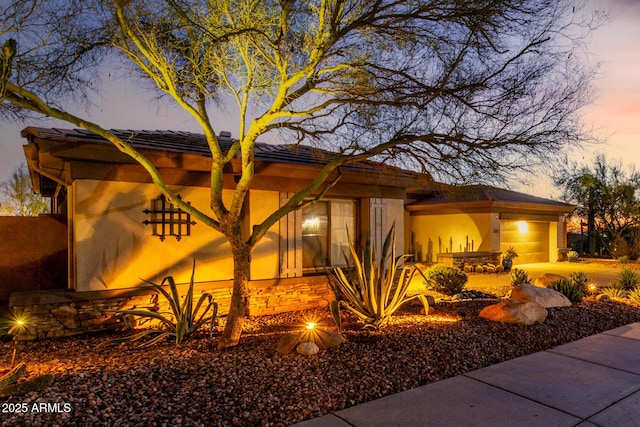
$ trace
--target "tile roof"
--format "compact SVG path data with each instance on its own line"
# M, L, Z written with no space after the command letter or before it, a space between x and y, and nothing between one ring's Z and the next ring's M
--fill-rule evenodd
M566 203L505 189L484 185L467 185L469 186L451 187L447 190L435 192L422 198L411 204L413 206L424 206L442 204L473 202L503 202L526 203L550 205L569 208L574 206Z
M192 154L212 157L204 135L185 131L157 130L132 130L112 129L111 132L121 139L129 141L134 148ZM261 161L316 166L323 166L335 153L318 148L299 144L269 144L257 142L255 146L254 153L256 160ZM45 128L35 127L28 127L21 131L23 138L33 134L36 138L75 143L101 143L110 144L107 140L90 131L82 129ZM363 162L356 165L352 164L343 166L344 169L357 170L367 170L378 169L380 164L373 162ZM224 152L230 148L234 139L222 133L217 137L221 148ZM412 174L411 172L396 168L391 168L400 174Z

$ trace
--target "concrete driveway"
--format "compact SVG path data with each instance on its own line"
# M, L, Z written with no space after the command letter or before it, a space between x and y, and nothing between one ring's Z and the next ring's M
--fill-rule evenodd
M620 270L626 267L637 269L639 268L638 264L621 264L616 261L580 261L575 263L563 262L555 262L524 264L517 264L512 267L521 269L527 272L532 281L543 274L548 273L557 274L568 277L574 272L582 272L586 273L590 281L601 287L609 286L616 278ZM510 282L509 273L491 274L481 273L477 274L473 273L468 275L467 289L479 290L500 295L506 294L510 287Z

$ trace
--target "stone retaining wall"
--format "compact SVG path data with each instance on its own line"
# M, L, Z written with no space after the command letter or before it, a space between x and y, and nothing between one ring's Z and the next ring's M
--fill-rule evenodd
M466 265L483 265L489 263L496 265L500 265L500 258L501 252L455 252L451 253L441 253L437 254L437 260L439 264L452 265L460 267Z
M164 312L170 311L163 296L158 296L150 287L133 289L78 292L67 290L27 292L16 292L12 294L9 304L16 314L27 319L26 329L18 338L26 340L67 336L90 332L114 330L124 327L120 314L107 311L117 309L149 309ZM325 306L335 297L325 275L310 277L254 281L250 282L250 315L258 316ZM219 306L219 315L223 317L228 313L231 296L232 281L200 283L194 286L194 300L198 299L203 292L210 292ZM180 295L185 295L188 285L178 285Z

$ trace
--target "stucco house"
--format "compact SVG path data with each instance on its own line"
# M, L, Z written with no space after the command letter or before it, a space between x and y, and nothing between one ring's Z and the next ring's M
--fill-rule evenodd
M52 208L66 240L66 282L59 289L12 293L10 306L29 313L48 326L30 331L33 336L66 335L89 329L104 329L113 326L112 316L105 315L103 308L139 307L156 304L141 279L158 281L170 274L179 282L188 283L193 258L197 260L196 276L197 290L212 292L224 312L230 298L232 271L230 248L222 235L197 222L165 201L144 169L101 137L84 130L28 127L21 132L28 143L23 147L35 192L52 199ZM342 247L346 244L346 227L361 241L368 236L379 246L392 223L396 226L397 253L413 252L417 243L432 242L433 262L439 252L464 252L477 252L498 253L507 245L518 245L524 261L554 260L558 248L564 247L563 214L573 206L498 189L477 188L461 197L452 197L435 188L429 176L379 164L368 163L342 167L340 180L327 193L323 201L284 217L255 248L250 265L251 314L266 314L321 305L334 298L323 267L344 264ZM167 183L185 200L206 211L208 205L211 156L202 135L187 132L115 130L154 163ZM243 219L245 228L258 223L312 179L331 153L301 145L257 144L255 154L255 177ZM225 187L230 198L238 165L233 160L225 176ZM531 239L520 240L515 229L517 221L528 221ZM228 132L220 132L219 139L224 149L234 141Z
M423 190L421 194L410 194L406 206L409 217L407 224L414 246L422 247L423 259L458 264L455 259L462 260L471 258L479 253L495 260L509 247L514 247L519 255L515 263L555 262L562 257L566 247L566 230L564 219L566 213L573 211L573 205L500 188L483 185L457 187L440 186L438 190ZM427 248L432 248L431 254Z

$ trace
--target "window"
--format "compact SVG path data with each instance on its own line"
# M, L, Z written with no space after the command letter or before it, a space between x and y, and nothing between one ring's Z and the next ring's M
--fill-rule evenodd
M310 270L320 269L326 266L339 266L346 265L345 253L349 252L347 230L354 239L356 202L352 200L324 200L302 209L302 236L303 268Z

